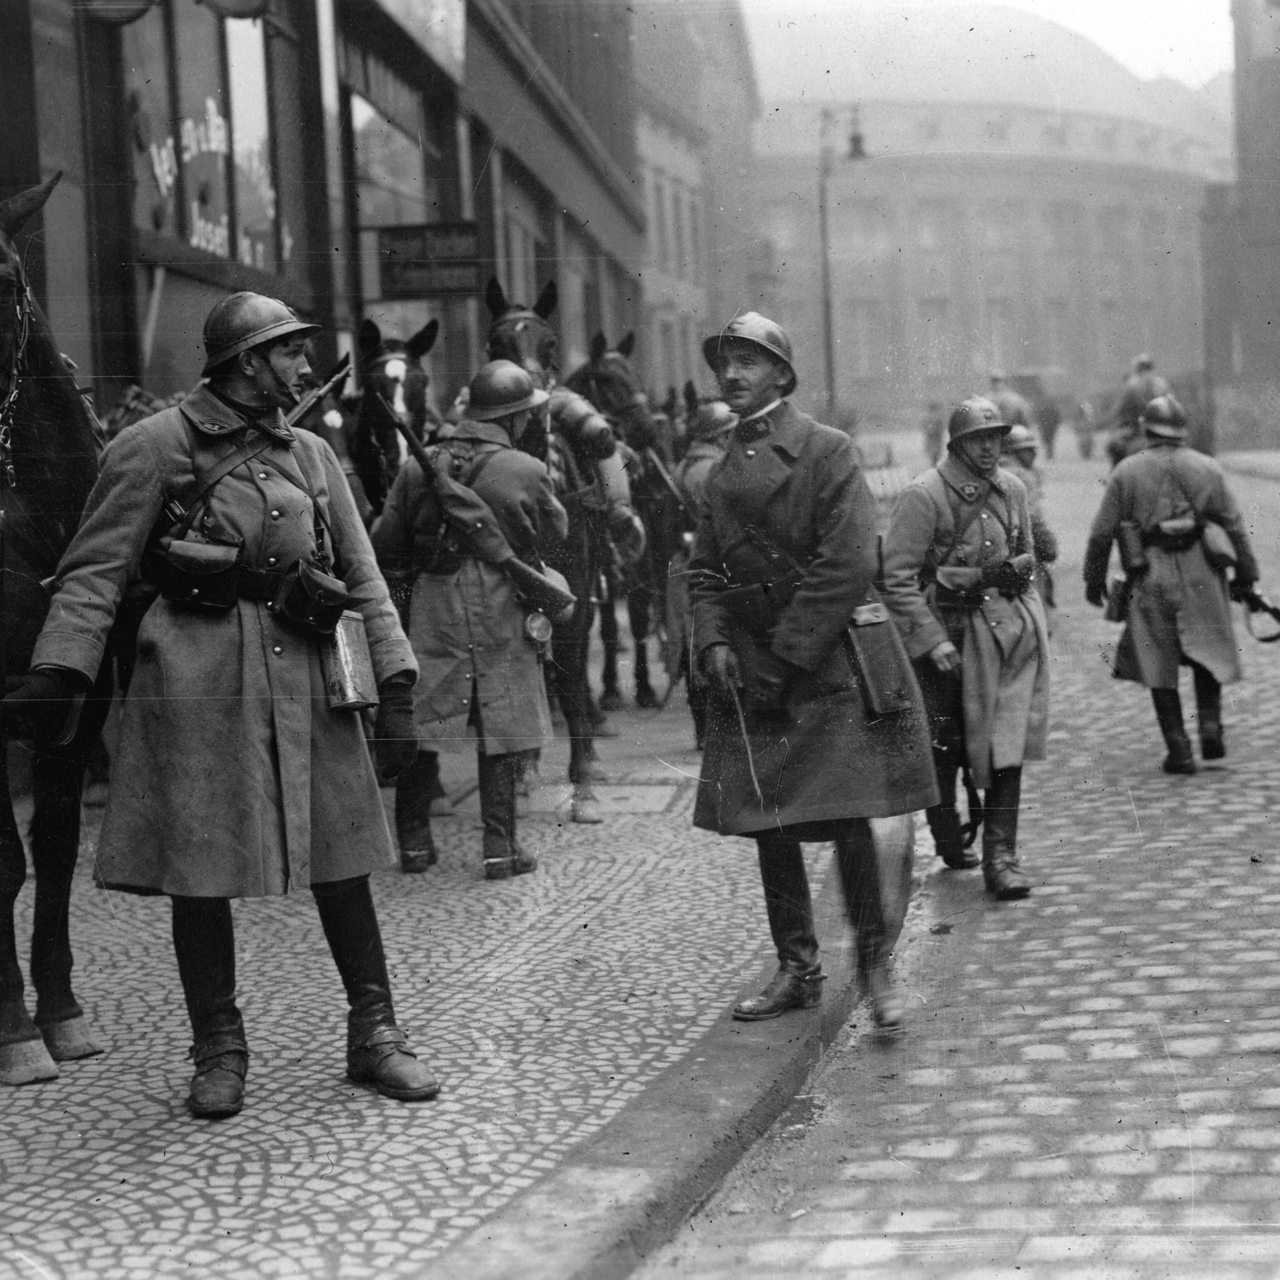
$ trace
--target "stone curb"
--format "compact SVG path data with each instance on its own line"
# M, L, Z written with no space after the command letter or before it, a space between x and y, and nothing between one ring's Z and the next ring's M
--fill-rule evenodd
M727 1012L681 1062L674 1064L552 1173L431 1263L431 1275L446 1280L612 1280L626 1276L709 1197L740 1158L790 1106L859 1001L851 941L834 883L828 878L825 892L814 885L826 982L819 1017L798 1012L758 1024L733 1022ZM777 964L771 955L760 971L759 986L771 977Z

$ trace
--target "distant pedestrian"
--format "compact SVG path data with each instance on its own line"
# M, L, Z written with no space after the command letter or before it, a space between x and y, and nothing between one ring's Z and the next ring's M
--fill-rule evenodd
M395 774L412 748L408 703L417 668L336 456L318 436L290 429L281 412L295 403L307 373L306 338L314 329L276 299L242 291L215 304L204 324L205 382L175 406L124 429L108 447L79 531L59 566L56 591L25 682L5 699L5 716L20 722L49 718L96 675L122 594L141 563L154 600L143 615L96 862L105 887L171 897L174 950L194 1037L189 1109L195 1117L220 1118L241 1111L249 1051L237 997L231 898L281 895L309 887L349 1001L347 1074L401 1101L433 1098L440 1088L410 1049L394 1018L386 962L368 875L393 861L390 838L359 712L330 706L321 657L325 629L344 605L362 615L379 692L377 757L384 771ZM154 1053L154 1027L134 1028L139 1053Z
M1197 767L1184 723L1178 688L1179 666L1189 666L1193 674L1202 758L1218 760L1226 756L1221 719L1221 685L1239 680L1241 672L1230 610L1230 594L1246 594L1257 582L1257 566L1240 512L1217 462L1185 445L1186 415L1175 397L1163 394L1147 404L1140 419L1149 447L1120 461L1112 473L1089 535L1084 564L1086 599L1099 608L1106 603L1108 565L1112 543L1117 542L1126 576L1125 624L1115 658L1114 675L1149 687L1167 752L1162 768L1170 774L1194 774ZM1234 575L1229 592L1225 569L1233 557Z
M1035 554L1026 491L1021 481L998 466L1001 441L1010 427L992 401L976 396L957 406L948 422L948 457L902 491L883 544L886 600L898 621L916 668L930 718L940 801L925 813L939 856L954 870L975 867L978 861L964 846L956 805L957 773L966 770L976 788L984 789L982 866L987 890L1001 900L1025 897L1033 884L1023 867L1017 843L1023 762L1044 759L1048 714L1048 638L1043 606L1035 587Z
M1035 583L1043 602L1049 633L1052 637L1056 602L1054 583L1050 566L1057 561L1059 550L1057 537L1049 526L1044 511L1044 475L1038 464L1039 445L1034 432L1023 425L1013 425L1003 441L1000 465L1021 480L1026 489L1036 567Z
M1009 384L1007 374L1002 370L992 370L989 379L990 385L989 398L997 407L1003 421L1011 426L1018 425L1029 427L1032 425L1031 406L1028 400Z
M946 425L946 414L942 402L935 400L929 400L923 426L924 451L930 465L935 465L943 454L945 447Z
M1146 406L1157 397L1169 395L1171 389L1166 379L1155 371L1155 361L1149 353L1141 353L1134 358L1131 373L1124 385L1115 412L1116 424L1107 441L1107 453L1114 466L1131 454L1142 450L1146 444L1142 421Z
M755 838L769 924L781 967L763 992L734 1006L734 1018L759 1021L818 1004L822 974L801 841L834 840L840 881L857 938L858 967L881 1028L897 1027L905 1015L890 964L910 888L910 845L880 850L868 819L910 813L936 800L922 705L892 625L875 595L874 504L848 435L799 414L787 399L796 385L789 340L777 323L747 311L703 343L728 408L739 416L722 461L709 476L692 559L693 649L714 690L694 817L699 828ZM863 652L878 647L881 655L856 668L849 627L855 617L868 624ZM893 709L872 706L879 685L891 686Z
M552 735L542 662L542 644L526 627L530 613L505 570L487 560L445 520L441 497L413 458L399 471L372 537L381 564L389 571L413 575L407 627L421 674L413 695L419 754L397 785L396 816L403 871L420 873L438 860L430 819L440 751L456 751L474 742L478 763L484 876L491 880L535 871L538 859L519 845L516 830L517 787L527 753L549 745ZM554 495L546 465L517 446L548 397L519 365L502 360L487 363L470 382L466 415L432 452L432 462L487 504L516 556L534 565L566 536L567 515Z

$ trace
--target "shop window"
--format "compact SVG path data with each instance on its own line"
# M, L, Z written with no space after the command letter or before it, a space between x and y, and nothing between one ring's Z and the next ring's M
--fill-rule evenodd
M235 169L234 206L237 235L237 256L242 263L269 272L277 268L276 234L277 206L271 139L265 35L262 21L237 19L226 22L226 43L229 72L230 110Z

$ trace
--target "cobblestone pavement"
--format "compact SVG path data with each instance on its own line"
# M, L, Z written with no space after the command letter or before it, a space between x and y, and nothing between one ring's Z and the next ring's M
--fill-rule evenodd
M1111 680L1104 660L1117 630L1083 605L1078 579L1084 534L1100 493L1101 465L1070 461L1050 469L1050 512L1063 541L1050 762L1028 769L1023 847L1039 883L1028 901L998 905L984 897L979 875L930 870L920 891L921 914L899 962L915 1011L909 1032L891 1047L857 1038L830 1056L803 1097L672 1244L639 1273L645 1277L909 1276L982 1277L1271 1277L1280 1275L1280 866L1274 835L1280 776L1280 655L1244 637L1246 680L1226 692L1229 759L1190 778L1165 777L1148 695ZM1231 482L1252 522L1267 589L1280 586L1280 521L1273 482L1237 477Z
M184 1113L189 1035L170 946L168 902L96 891L87 850L77 875L73 920L80 997L108 1050L103 1057L65 1065L58 1081L0 1091L0 1276L4 1280L151 1279L157 1276L390 1278L428 1274L433 1259L563 1162L673 1062L681 1060L761 969L759 888L739 846L691 829L692 783L698 764L681 692L665 712L620 714L621 735L600 744L615 783L600 790L609 817L602 827L567 824L564 787L540 787L521 836L543 861L537 874L494 884L480 879L480 836L475 796L438 825L443 864L422 877L390 871L374 878L400 1020L444 1082L439 1102L398 1105L345 1081L345 1001L308 895L235 905L240 987L252 1054L245 1112L221 1123L195 1122ZM543 769L548 780L564 777L568 750L558 742ZM454 784L474 774L474 758L446 762ZM18 936L29 937L30 891L23 893Z

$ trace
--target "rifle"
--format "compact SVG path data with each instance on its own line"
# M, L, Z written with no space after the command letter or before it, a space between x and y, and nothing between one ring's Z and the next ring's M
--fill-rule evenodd
M577 598L542 573L518 558L507 540L490 508L471 490L438 472L421 442L380 395L385 409L435 492L446 517L458 530L476 557L496 566L506 573L517 592L530 606L545 613L554 621L565 621L577 603Z
M1231 594L1236 601L1245 605L1247 610L1246 626L1251 636L1262 643L1273 643L1280 640L1280 629L1270 635L1259 635L1253 630L1252 621L1254 615L1261 613L1268 615L1274 622L1280 623L1280 607L1274 604L1254 588L1246 591L1238 589L1233 584Z
M350 372L351 356L347 352L332 370L322 385L312 389L289 412L285 418L286 425L293 427L329 394L344 382Z

